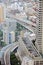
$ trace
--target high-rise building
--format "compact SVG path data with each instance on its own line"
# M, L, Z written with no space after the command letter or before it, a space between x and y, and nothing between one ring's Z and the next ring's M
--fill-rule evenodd
M9 34L9 44L16 42L15 41L15 32L13 31L12 30Z
M3 23L3 39L6 44L9 44L10 41L13 41L14 42L14 39L13 38L14 38L13 35L15 35L15 33L14 33L16 29L16 21L15 20L11 20L11 19L6 19L6 22ZM13 32L12 31L13 31ZM12 32L12 33L11 33ZM13 38L12 38L13 37ZM11 38L11 39L10 39Z
M2 3L0 3L0 23L5 21L6 15L6 8L4 4Z
M39 52L43 54L43 0L40 0L39 3L39 9L38 20L37 29L36 38L36 42L37 48L39 51Z

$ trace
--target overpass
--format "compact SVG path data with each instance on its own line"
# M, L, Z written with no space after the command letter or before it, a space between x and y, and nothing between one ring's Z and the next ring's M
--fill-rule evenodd
M17 53L20 59L22 61L24 57L28 57L28 58L31 58L35 60L37 58L37 59L41 59L42 58L39 52L37 51L37 49L33 46L32 42L29 41L29 42L28 42L29 44L28 45L25 44L25 42L24 43L21 37L19 38L18 42L15 42L16 43L10 44L2 48L0 52L1 53L1 57L3 57L1 58L1 63L2 63L2 65L12 65L10 64L10 52L12 52L16 48L18 47L18 49L17 49ZM36 58L34 53L36 52L36 56L37 54L39 55ZM32 50L33 50L32 53L30 53L29 49ZM30 45L30 48L29 48L29 45ZM32 44L32 47L31 44ZM27 46L28 46L28 49ZM33 53L33 52L35 52ZM32 53L33 53L33 54Z
M19 41L19 46L17 52L18 50L18 54L22 61L24 56L30 57L34 59L38 58L37 59L43 58L42 57L36 48L30 40L28 38L28 43L26 43L28 44L24 43L27 42L25 38L25 41L25 42L22 40L20 36Z
M1 49L0 53L1 57L0 55L0 60L2 64L3 65L10 65L10 52L17 47L18 47L18 42L14 43L13 43L6 46Z

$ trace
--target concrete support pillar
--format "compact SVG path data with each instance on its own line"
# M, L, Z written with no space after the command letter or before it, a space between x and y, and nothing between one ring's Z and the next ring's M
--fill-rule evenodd
M6 56L6 65L10 65L10 53L7 53Z

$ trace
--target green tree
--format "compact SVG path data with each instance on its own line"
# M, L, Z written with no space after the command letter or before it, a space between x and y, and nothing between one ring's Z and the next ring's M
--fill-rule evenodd
M3 47L7 45L5 42L1 41L1 46Z
M18 58L16 57L14 52L13 51L10 55L10 59L11 65L21 65L21 64L20 60L16 59Z
M0 29L0 36L3 36L3 33Z
M1 41L3 38L3 33L0 29L0 43L1 45Z

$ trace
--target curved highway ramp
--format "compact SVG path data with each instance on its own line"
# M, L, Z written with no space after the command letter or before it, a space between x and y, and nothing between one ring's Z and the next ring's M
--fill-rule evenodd
M18 47L18 42L15 42L15 43L7 45L8 46L3 47L1 51L0 50L1 58L1 64L4 65L10 65L10 52L17 47Z
M10 64L10 52L12 52L15 48L18 47L18 49L17 49L17 53L21 61L23 60L24 57L32 58L32 59L36 59L37 58L39 59L39 58L42 58L40 54L34 46L31 41L28 40L28 44L26 44L27 43L25 38L25 42L22 39L21 37L19 38L18 42L15 42L16 43L10 44L2 48L0 52L1 53L1 56L0 57L1 57L1 63L2 65L12 65ZM35 57L35 53L36 53L37 57ZM26 42L26 43L25 42ZM31 53L30 53L31 52Z

